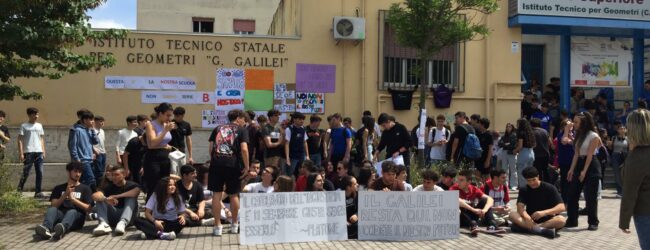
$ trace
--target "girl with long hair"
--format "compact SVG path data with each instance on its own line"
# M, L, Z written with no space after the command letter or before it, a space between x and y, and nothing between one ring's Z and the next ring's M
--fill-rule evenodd
M569 188L567 200L567 217L566 227L578 227L578 205L580 194L584 189L584 193L586 204L586 209L588 216L588 230L594 231L598 229L599 222L597 212L598 203L597 196L598 186L601 173L601 168L600 163L596 157L597 149L602 146L601 140L596 131L596 127L592 115L587 112L581 112L575 116L574 121L576 129L575 152L570 169L567 174L567 179L569 182Z
M169 157L172 147L168 145L172 138L170 131L176 128L175 122L172 122L173 108L171 104L167 103L162 103L155 107L155 119L145 125L145 133L147 148L143 161L143 167L144 173L143 178L146 186L147 200L150 198L156 186L157 181L164 177L168 177L171 172L171 164Z
M519 119L517 122L517 142L516 147L513 151L514 154L517 154L517 161L516 165L518 173L518 186L522 187L526 185L526 180L523 175L523 170L529 167L533 167L534 160L535 158L534 154L533 149L536 145L536 140L532 130L532 128L528 120L524 119Z
M168 177L163 177L157 184L153 194L146 204L145 209L145 218L136 218L134 222L136 228L142 231L141 236L142 239L151 239L174 240L176 236L183 228L185 224L185 220L183 215L185 211L185 206L176 188L176 181Z
M305 191L325 191L323 187L324 185L324 181L323 176L322 176L318 173L310 173L307 179L307 187Z
M516 167L517 159L516 154L513 152L517 145L517 134L514 125L511 123L507 123L506 128L504 134L498 142L498 146L502 149L500 159L501 157L501 168L507 172L507 176L509 176L509 188L514 191L518 187L517 166Z

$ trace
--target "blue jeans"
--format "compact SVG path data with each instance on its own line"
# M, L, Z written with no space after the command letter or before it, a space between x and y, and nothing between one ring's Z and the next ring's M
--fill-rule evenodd
M637 233L641 249L646 250L650 249L650 237L647 236L650 235L650 215L634 215L633 217L635 226Z
M82 175L80 181L81 183L86 185L90 187L93 191L96 186L96 182L95 177L93 171L93 162L91 161L82 161L83 169Z
M524 178L523 174L523 170L529 167L533 167L535 156L533 151L532 148L522 148L517 157L517 163L516 163L519 185L520 188L526 186L527 184L526 178Z
M96 184L100 183L105 171L106 161L106 154L98 154L93 162L93 174L95 178Z
M52 231L55 225L59 223L63 224L67 232L83 227L85 220L85 214L81 213L74 209L69 210L64 213L56 207L51 207L47 209L44 220L42 225L48 229L48 230Z
M290 164L286 164L285 169L285 174L288 176L295 176L297 179L297 175L294 174L297 168L299 168L304 160L305 159L290 159Z
M617 152L614 153L612 153L611 158L611 164L614 171L614 172L617 194L621 195L623 194L622 190L621 173L619 167L623 162L622 155L621 153Z
M321 166L322 162L322 155L321 153L317 153L315 154L310 154L310 159L315 165L316 166Z
M35 182L35 192L38 193L42 192L41 188L43 173L43 152L32 152L30 153L24 153L24 159L25 157L24 163L23 174L19 183L18 190L22 190L31 170L32 165L34 166L36 175Z
M117 204L119 205L123 205L123 208L117 208L104 202L96 202L96 208L98 216L100 222L104 222L111 226L111 227L115 227L120 221L125 221L126 225L130 225L133 219L137 216L138 206L137 202L137 198L130 197L132 198L124 198L124 204Z

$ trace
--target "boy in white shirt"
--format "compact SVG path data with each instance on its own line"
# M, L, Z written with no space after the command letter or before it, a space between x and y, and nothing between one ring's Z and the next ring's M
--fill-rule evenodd
M43 172L43 161L46 155L45 147L44 132L42 124L37 122L39 115L39 110L35 108L31 107L27 109L28 122L22 124L21 127L18 138L18 147L20 160L24 163L23 175L19 183L18 190L22 191L25 183L31 170L32 165L34 166L36 175L35 182L35 198L45 198L42 192L41 188Z

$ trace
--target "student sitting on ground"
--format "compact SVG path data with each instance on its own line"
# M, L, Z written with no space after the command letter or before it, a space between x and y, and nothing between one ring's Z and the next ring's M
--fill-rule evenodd
M505 183L507 178L506 172L502 169L495 169L490 172L490 179L485 183L481 189L484 193L491 197L494 201L493 210L495 216L495 220L498 225L502 225L506 223L506 219L510 212L510 207L508 203L510 203L509 190Z
M544 236L551 239L556 237L556 230L563 228L567 219L559 214L565 211L565 206L559 193L554 186L539 179L539 173L535 167L529 167L523 170L523 177L527 180L527 185L520 189L517 204L517 210L510 213L510 220L513 224L511 228L513 232L530 233Z
M145 205L145 218L136 218L134 221L135 226L142 232L140 235L141 239L150 239L175 240L176 236L183 228L186 223L184 215L185 211L185 206L177 190L175 181L169 177L163 177L158 183L152 195Z
M397 180L397 176L398 170L396 164L391 161L384 161L382 164L382 177L378 178L372 185L368 190L381 191L405 191L404 182Z
M307 187L305 191L309 192L314 191L326 191L323 187L324 181L324 179L322 175L318 173L311 173L307 178Z
M336 167L337 177L333 182L334 185L336 189L344 190L345 188L342 183L342 179L347 176L349 176L348 173L349 169L348 168L348 164L347 164L343 162L338 162Z
M300 192L305 191L305 190L307 186L307 178L310 173L314 173L317 169L316 168L311 160L304 160L299 170L299 176L296 180L295 185L295 190L296 192ZM286 175L289 176L291 175Z
M134 182L126 180L126 170L121 166L115 166L111 172L111 182L107 182L106 185L101 185L97 192L93 195L93 199L96 203L96 207L99 224L93 231L93 235L98 236L105 235L111 232L111 227L115 227L113 231L116 235L123 235L127 226L131 223L133 218L137 217L137 198L140 192L139 186Z
M407 173L408 168L406 166L402 165L397 165L398 172L397 176L397 180L402 182L406 191L413 191L413 189L412 185L406 182L406 181L408 177L408 171Z
M441 181L436 185L440 187L444 190L449 190L450 187L454 185L455 179L458 172L455 168L451 167L446 167L442 172L442 177Z
M324 177L323 180L323 187L325 191L335 191L336 189L335 184L334 186L333 182L326 178L326 170L322 167L316 167L316 173L320 173L320 175Z
M374 171L374 168L371 163L366 162L359 170L359 174L357 180L359 185L358 190L361 191L367 191L369 187L375 180L376 175Z
M176 182L178 192L186 207L185 212L185 216L186 226L191 227L212 225L214 221L211 213L206 213L205 206L206 202L202 185L196 180L197 175L196 170L192 165L184 165L180 168L181 180Z
M254 159L250 165L250 168L248 173L241 182L241 186L242 190L246 185L253 183L260 182L261 178L260 173L261 165L260 161Z
M497 229L492 210L494 200L490 197L486 195L478 188L470 184L469 182L473 175L472 170L462 170L457 177L457 183L449 189L452 190L459 190L459 197L462 201L460 203L461 212L460 219L460 223L461 227L469 227L471 232L471 236L476 236L479 231L478 227L479 221L486 226L488 231L494 231Z
M79 182L81 176L84 169L83 165L78 162L67 163L66 169L68 173L68 180L66 183L59 185L54 188L50 197L51 207L47 209L43 223L35 228L35 233L43 239L51 239L58 240L63 238L64 234L70 231L82 228L84 224L86 212L90 210L92 201L91 197L92 193L91 188Z
M358 184L355 178L351 176L347 176L341 179L342 190L345 192L346 202L346 211L348 235L348 239L357 239L358 219L357 213L358 211Z
M261 175L261 182L251 183L247 185L243 188L243 192L256 193L272 193L274 190L274 183L279 173L279 171L272 167L265 167Z
M422 184L413 189L413 191L445 191L445 190L435 184L438 182L439 178L438 174L433 171L434 170L427 169L422 173L422 177L423 181Z

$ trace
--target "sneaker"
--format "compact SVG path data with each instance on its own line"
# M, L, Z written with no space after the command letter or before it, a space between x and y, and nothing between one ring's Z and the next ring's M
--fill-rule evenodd
M477 237L479 230L478 225L476 221L472 221L471 223L470 230L470 236L473 237Z
M238 223L236 224L233 223L231 226L230 231L231 234L235 234L239 233L239 225Z
M488 226L486 232L492 234L499 234L506 233L506 230L501 228L499 228L495 226Z
M52 239L54 240L58 240L62 239L66 231L65 227L63 224L59 223L55 225L54 230L54 234L52 235Z
M580 215L588 215L587 209L585 208L579 208L578 213Z
M47 197L41 192L37 192L39 193L35 193L34 198L39 199L44 199Z
M175 232L171 231L173 232L163 233L161 234L160 237L161 240L173 240L177 237L176 236Z
M597 231L598 229L598 225L589 225L587 229L587 230L592 231Z
M554 229L541 229L543 230L539 233L543 236L550 239L554 239L556 236L556 230Z
M519 189L517 187L513 187L512 186L511 191L516 191Z
M94 220L98 220L98 214L96 213L88 213L87 220L94 221Z
M223 228L223 226L221 225L219 225L213 228L213 236L222 236Z
M621 199L623 197L622 194L616 194L616 196L614 196L618 199Z
M143 232L141 232L140 235L140 239L145 240L147 240L148 239L146 234Z
M567 222L564 227L565 228L573 228L578 227L578 223L576 222Z
M213 226L215 221L214 217L209 219L205 219L201 220L201 225L204 226Z
M49 229L42 225L38 225L37 227L36 225L35 231L36 235L37 235L44 239L48 240L52 238L52 235Z
M111 233L111 228L107 223L103 222L102 222L93 230L93 235L96 236L100 236L105 235Z
M114 232L117 235L123 235L125 232L126 225L125 221L121 220L116 226Z

